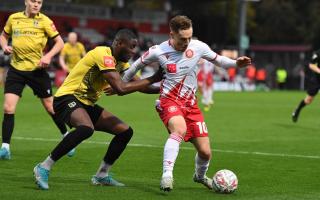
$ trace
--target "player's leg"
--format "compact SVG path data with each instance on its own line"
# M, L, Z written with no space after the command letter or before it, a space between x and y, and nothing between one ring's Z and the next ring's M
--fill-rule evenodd
M115 162L121 155L125 149L131 138L132 138L133 132L132 128L123 122L117 117L111 113L105 110L104 109L99 118L95 124L95 130L100 131L107 132L115 135L111 141L108 148L106 153L98 169L96 174L92 178L92 183L95 185L103 185L120 186L124 186L124 184L117 181L110 176L109 177L109 172L111 168Z
M48 184L48 180L49 172L54 164L62 157L79 144L84 140L92 136L94 131L94 127L92 122L85 108L80 102L75 99L61 99L61 103L55 105L55 109L58 116L62 118L64 122L75 128L72 132L65 137L63 139L53 150L49 156L41 163L37 165L34 169L34 173L36 181L40 189L45 189L45 190L49 188Z
M164 191L170 191L173 187L173 171L175 162L179 152L180 144L184 137L187 128L186 123L184 117L183 111L179 105L175 102L165 98L161 98L159 103L155 106L161 119L169 132L169 136L166 142L164 147L163 158L163 172L160 184L160 189Z
M312 94L312 95L307 94L307 95L304 99L303 98L300 102L297 107L292 114L292 120L293 122L297 122L301 111L305 106L310 104L312 103L314 98L316 94Z
M6 93L4 96L3 113L4 111L2 126L2 145L0 151L0 159L10 159L11 157L10 148L10 144L13 131L14 127L14 116L16 108L16 106L20 98L18 95L10 93Z
M61 134L64 136L69 133L68 132L65 123L60 119L56 116L53 107L53 98L52 96L45 98L40 99L42 100L41 101L48 114L50 115L53 120L55 124L58 128Z
M212 179L208 178L206 175L212 155L210 146L210 142L208 137L198 137L190 140L196 149L197 151L195 158L195 173L193 179L196 182L201 183L210 189L212 189Z
M185 138L184 137L185 141L189 141L193 144L197 151L195 158L195 172L193 178L194 181L202 184L211 190L212 186L212 180L206 176L206 172L207 172L212 155L211 152L210 143L208 135L208 130L204 121L203 115L197 105L195 105L190 108L190 112L186 115L187 131Z
M50 97L42 98L41 97L41 101L48 114L50 115L53 120L55 124L58 128L63 137L65 137L70 133L67 130L65 123L59 118L55 114L53 107L53 98L51 95ZM74 156L75 152L75 149L72 149L67 155L70 157Z
M9 159L11 158L10 147L11 138L13 133L14 127L14 119L16 108L18 102L21 97L25 84L24 81L24 77L16 70L15 70L11 67L10 67L7 74L4 91L3 115L2 128L2 145L0 151L0 160L3 159Z

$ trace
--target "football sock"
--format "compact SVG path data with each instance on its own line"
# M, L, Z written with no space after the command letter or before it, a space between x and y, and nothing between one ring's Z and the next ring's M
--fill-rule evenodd
M5 149L10 150L10 144L6 143L2 143L1 149L2 148L7 148Z
M60 131L60 132L62 135L66 133L67 131L67 129L65 123L54 114L50 114L50 115L52 118L54 122Z
M162 177L168 177L168 176L172 177L173 175L173 170L175 162L179 152L179 147L183 137L178 134L174 133L171 133L165 144L164 148L163 161L163 173Z
M110 170L112 165L110 165L106 163L103 161L102 161L100 166L96 174L96 176L102 178L107 176Z
M198 178L203 179L207 171L209 166L210 160L206 160L200 157L199 158L198 152L195 157L195 172Z
M55 161L53 160L52 159L49 155L40 165L42 165L40 166L48 170L51 170L52 166L54 165Z
M110 143L110 144L103 160L104 160L104 162L110 165L111 165L117 160L124 150L129 142L133 134L133 131L131 127L130 126L127 130L115 136L114 137Z
M11 139L14 127L14 114L4 114L2 125L2 142L5 143L10 144Z
M296 111L294 112L299 113L303 107L305 107L306 104L304 100L301 100L301 101L296 109Z
M71 150L74 148L84 140L92 136L92 135L94 131L91 127L80 125L82 126L77 126L74 131L71 132L65 137L63 139L55 148L51 153L51 156L52 160L56 161L66 154Z

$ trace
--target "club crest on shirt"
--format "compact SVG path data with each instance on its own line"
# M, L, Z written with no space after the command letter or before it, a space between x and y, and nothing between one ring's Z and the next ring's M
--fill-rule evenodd
M175 106L170 106L168 109L169 112L172 113L176 111L177 111L177 107Z
M110 67L114 67L115 65L112 57L110 56L105 56L103 57L104 61L104 66L109 68Z
M187 58L192 58L194 53L193 52L191 49L187 49L189 50L186 50L185 54Z
M176 64L174 63L169 64L165 65L167 66L167 71L170 73L176 73Z
M34 20L33 23L34 27L38 27L39 23L39 21L38 20Z

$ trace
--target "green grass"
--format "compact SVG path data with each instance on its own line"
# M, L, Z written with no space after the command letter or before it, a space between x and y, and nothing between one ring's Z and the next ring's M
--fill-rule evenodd
M320 161L319 104L317 100L311 105L304 109L297 124L291 122L291 111L306 94L299 92L283 92L253 93L216 92L215 97L215 103L211 111L204 114L210 134L213 157L208 175L212 176L218 169L226 168L235 172L239 180L239 188L234 194L228 195L217 194L192 181L195 152L189 143L183 143L174 171L175 179L174 191L165 194L159 191L159 185L162 169L162 156L163 146L167 137L167 133L154 108L155 95L134 94L122 97L102 97L99 104L115 114L132 126L135 132L132 140L124 153L112 168L112 172L117 179L128 185L124 188L106 187L96 187L90 185L90 178L96 171L107 148L106 142L110 142L111 136L97 131L86 143L82 143L77 149L76 156L72 158L62 158L54 167L50 175L50 191L39 191L34 183L32 172L33 167L47 156L61 138L57 129L42 107L38 99L33 96L30 90L26 89L17 109L16 116L16 124L11 146L12 160L8 161L0 161L0 199L96 199L194 199L213 199L262 200L273 199L282 200L320 199L320 183L319 179ZM3 102L3 95L1 95L0 102Z

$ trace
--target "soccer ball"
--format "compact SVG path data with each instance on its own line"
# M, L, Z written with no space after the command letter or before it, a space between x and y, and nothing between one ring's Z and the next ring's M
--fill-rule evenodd
M219 193L232 193L237 189L238 185L238 180L236 175L231 171L226 169L222 169L217 172L216 173L213 177L213 181L212 183L214 191L218 192Z

